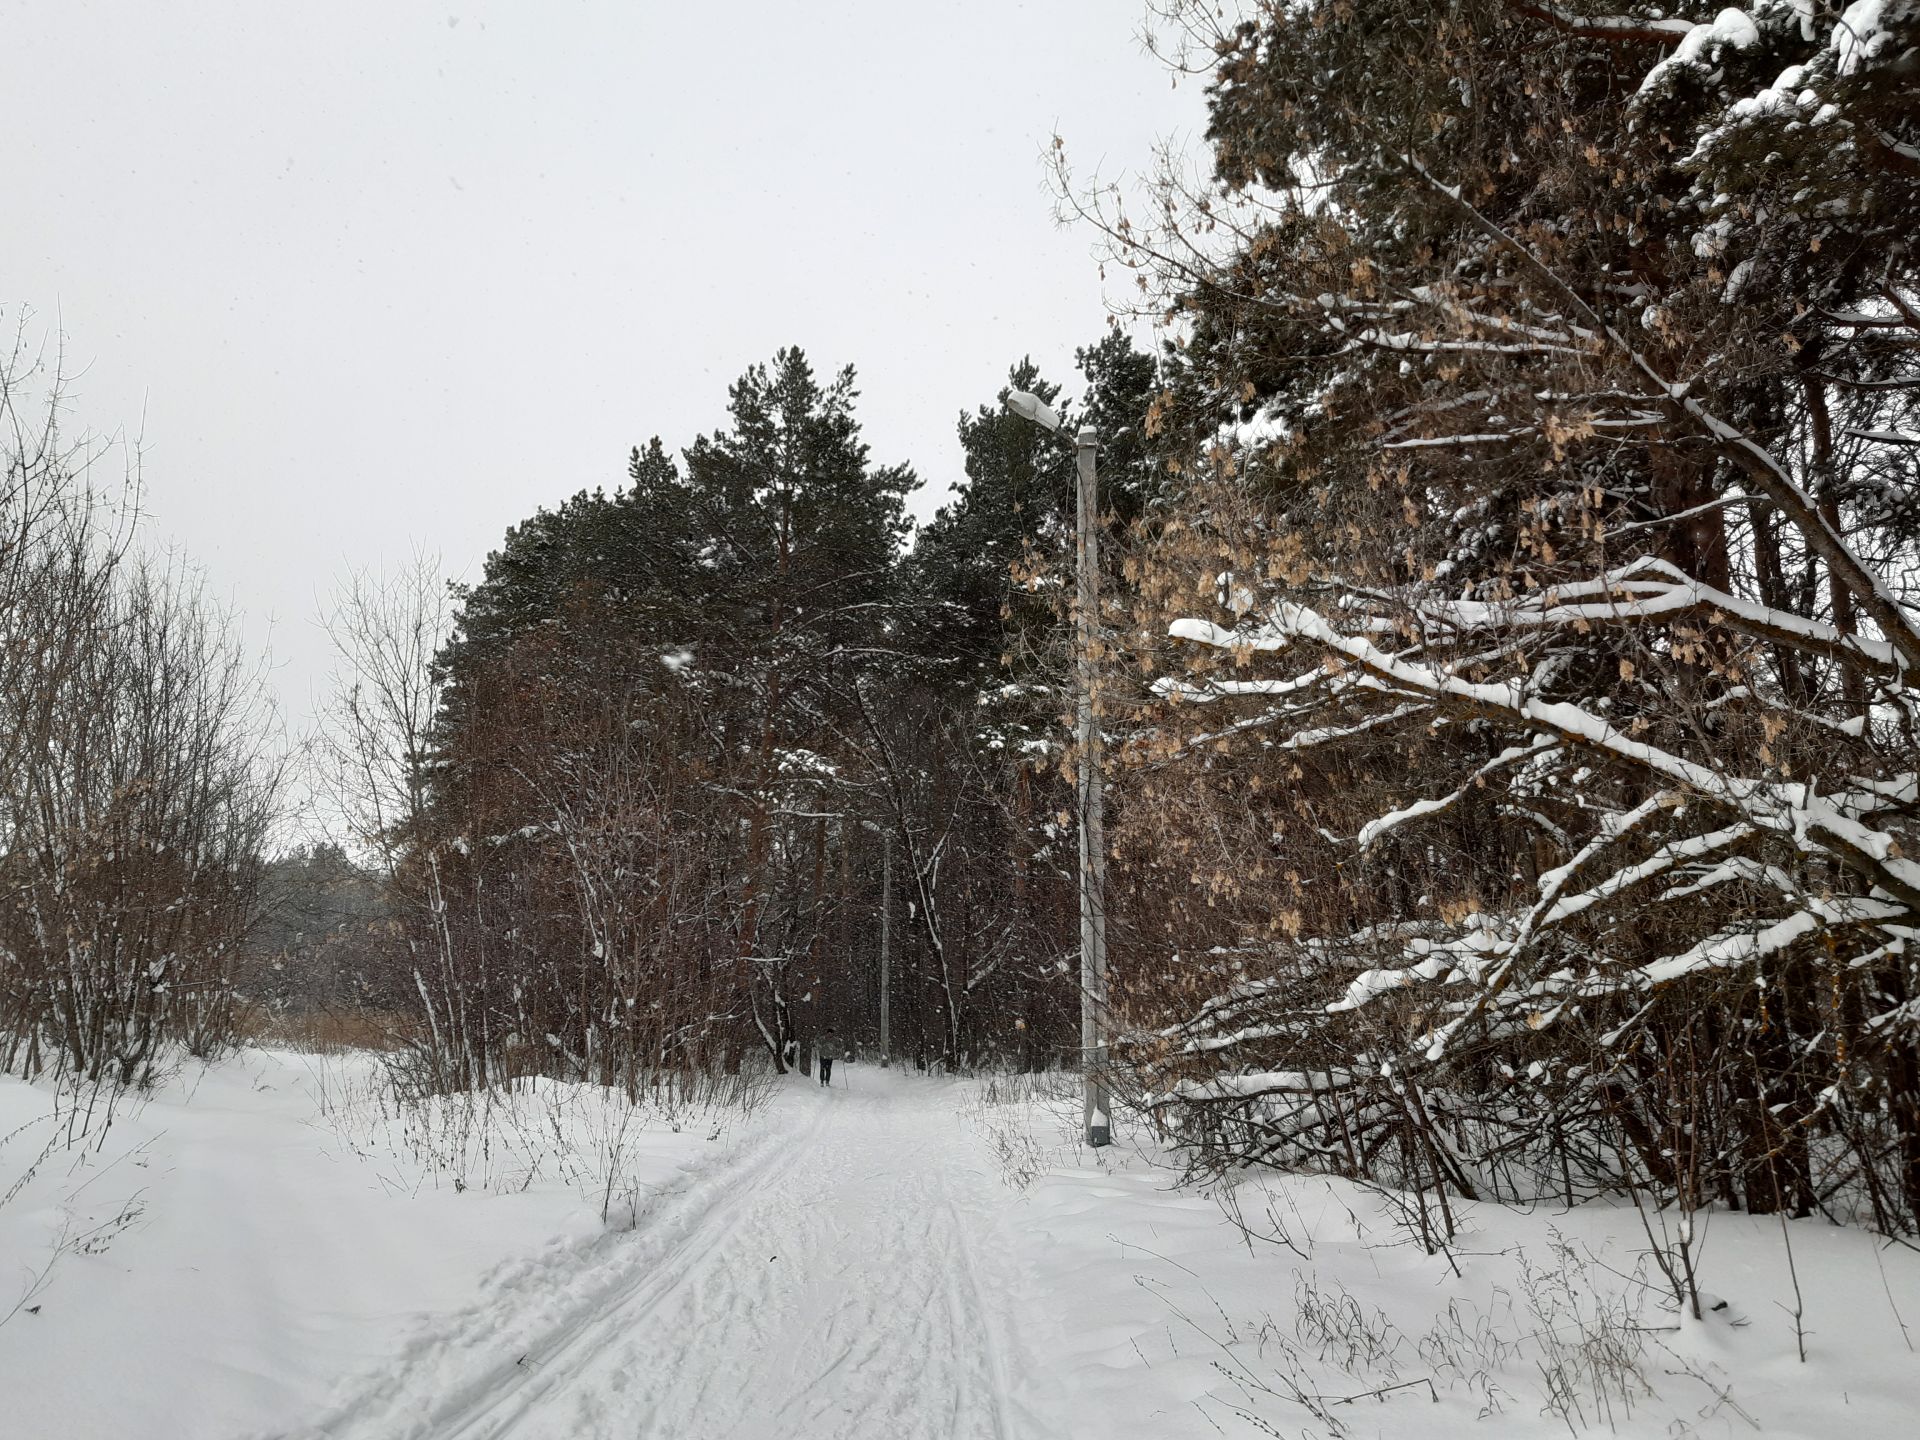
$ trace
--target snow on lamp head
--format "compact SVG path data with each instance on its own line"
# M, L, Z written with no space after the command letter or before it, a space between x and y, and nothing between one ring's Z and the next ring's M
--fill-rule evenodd
M1054 434L1062 431L1061 419L1052 407L1035 395L1021 390L1011 390L1007 397L1008 408Z

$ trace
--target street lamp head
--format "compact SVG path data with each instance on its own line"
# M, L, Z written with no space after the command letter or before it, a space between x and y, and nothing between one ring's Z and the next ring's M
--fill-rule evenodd
M1007 397L1008 408L1050 432L1061 433L1063 427L1060 418L1050 405L1031 393L1019 390L1011 390Z

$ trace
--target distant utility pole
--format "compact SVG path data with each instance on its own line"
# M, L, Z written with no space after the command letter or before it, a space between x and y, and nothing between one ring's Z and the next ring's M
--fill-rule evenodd
M1079 815L1079 894L1081 929L1082 1048L1084 1141L1093 1148L1111 1142L1110 1096L1104 1082L1108 1057L1104 1039L1107 1000L1104 825L1101 737L1094 706L1099 589L1098 578L1096 431L1083 426L1075 438L1077 475L1076 522L1077 621L1076 626L1076 784ZM1018 390L1008 393L1009 408L1052 433L1064 434L1058 413L1036 396Z
M889 998L890 970L890 928L892 887L891 832L883 832L883 900L880 919L880 968L879 1013L881 1066L886 1069L890 1064L890 1019Z

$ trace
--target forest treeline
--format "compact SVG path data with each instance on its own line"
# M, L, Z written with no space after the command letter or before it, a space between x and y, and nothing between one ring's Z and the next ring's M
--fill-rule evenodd
M514 527L446 614L430 576L357 584L335 620L348 682L328 737L335 787L386 867L394 921L380 1002L419 1014L419 1080L432 1089L463 1089L541 1072L641 1089L677 1074L810 1065L815 1035L831 1027L866 1047L878 1045L881 948L887 946L892 1049L920 1065L1048 1067L1077 1054L1073 845L1059 716L1068 705L1054 569L1072 518L1072 449L991 399L959 420L966 477L951 501L908 539L912 469L874 461L861 434L853 370L825 376L791 347L747 371L731 389L728 426L673 452L658 437L633 450L621 486L582 492ZM1117 330L1079 353L1083 388L1069 414L1103 436L1118 500L1135 506L1156 367ZM1023 361L1008 384L1058 398L1059 390Z
M1144 195L1082 184L1056 149L1059 203L1098 236L1157 340L1144 354L1118 329L1084 350L1071 396L1024 364L1007 378L1096 430L1106 505L1096 707L1107 742L1116 1088L1200 1169L1253 1163L1324 1169L1404 1190L1434 1244L1450 1232L1452 1199L1627 1194L1670 1213L1717 1205L1920 1227L1920 693L1920 275L1920 4L1775 0L1686 17L1631 2L1597 14L1529 0L1217 5L1161 0L1154 31L1169 63L1207 88L1207 166L1166 170ZM743 374L715 434L635 447L623 482L577 494L514 527L474 582L448 594L428 572L349 584L333 619L343 685L318 747L356 855L306 854L253 878L332 886L329 918L237 971L239 991L402 1016L413 1076L439 1090L547 1072L639 1089L675 1074L801 1064L827 1024L872 1046L886 944L896 1056L945 1066L1073 1064L1079 1008L1071 762L1071 453L992 397L961 416L964 467L943 510L913 530L905 501L924 476L868 454L851 370L827 375L791 348ZM9 918L4 1058L65 1045L45 925ZM1661 1252L1690 1289L1691 1228Z

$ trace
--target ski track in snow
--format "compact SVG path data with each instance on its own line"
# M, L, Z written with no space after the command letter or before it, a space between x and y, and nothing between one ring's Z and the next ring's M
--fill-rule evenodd
M701 1440L791 1440L830 1435L848 1440L1023 1440L1051 1433L1036 1421L1013 1327L1019 1297L1000 1217L1005 1194L943 1086L860 1068L851 1087L808 1098L804 1123L767 1133L655 1198L635 1229L504 1269L480 1303L414 1337L382 1372L344 1384L329 1415L295 1435L342 1440L538 1440L598 1436Z

